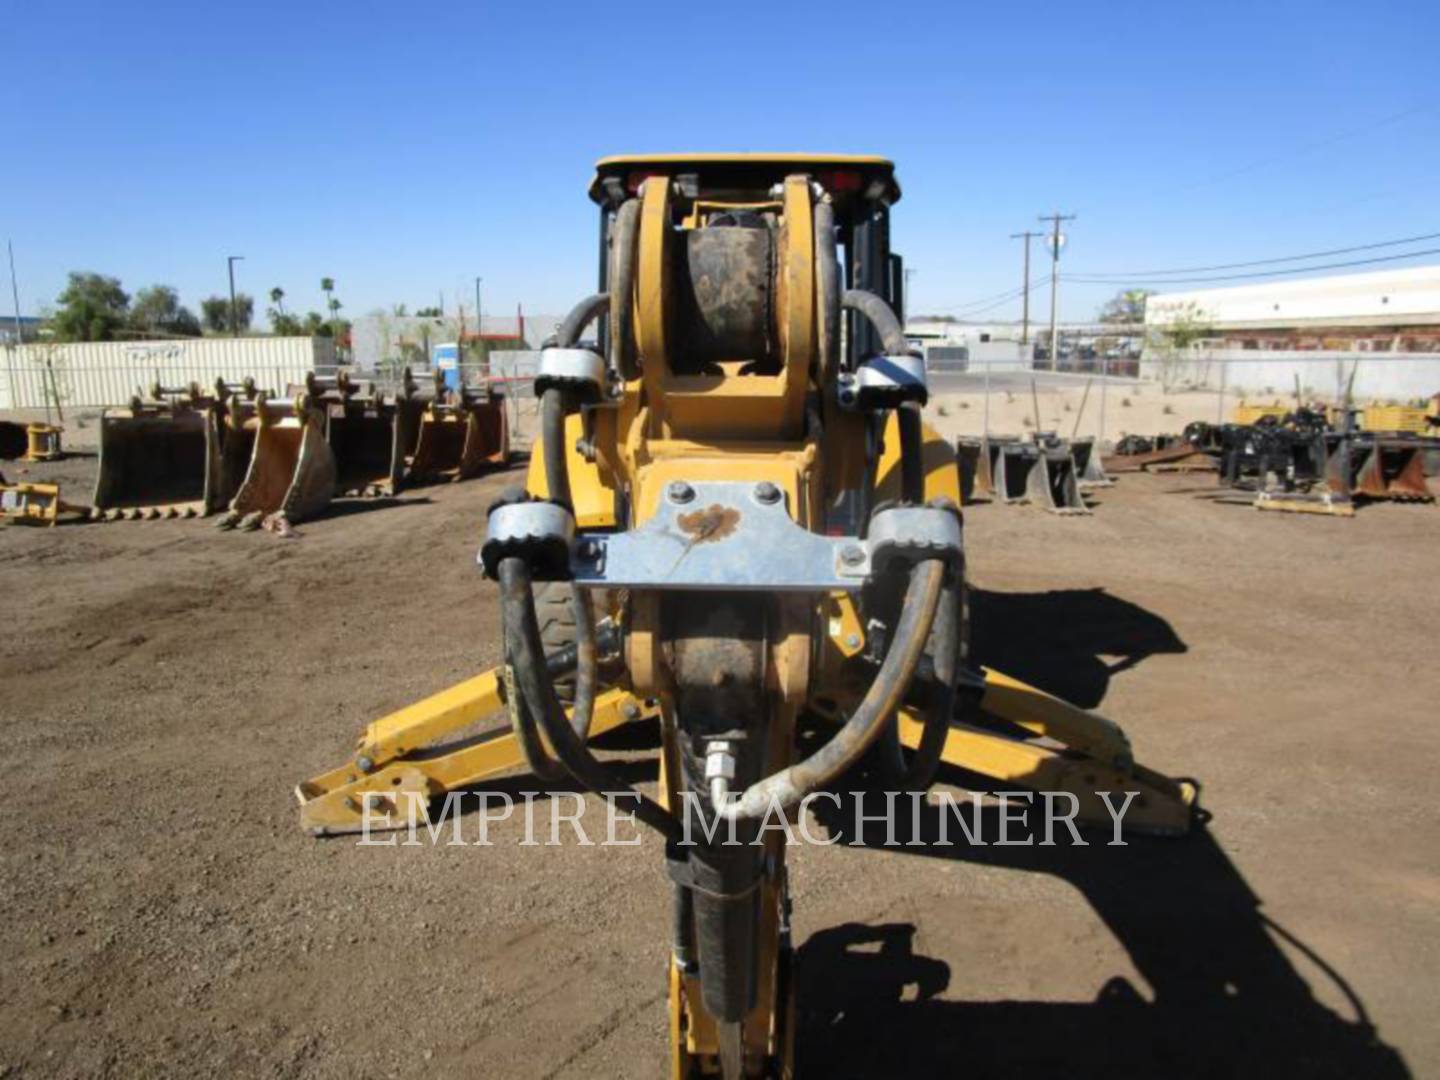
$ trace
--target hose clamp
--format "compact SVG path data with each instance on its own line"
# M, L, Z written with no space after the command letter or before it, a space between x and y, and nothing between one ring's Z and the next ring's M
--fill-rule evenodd
M575 535L575 520L570 510L556 503L540 501L510 501L493 506L489 514L487 533L477 559L487 577L497 578L499 564L504 558L518 557L526 563L535 581L570 580L570 557Z
M876 572L885 572L898 564L911 565L919 561L940 558L955 570L963 566L963 542L960 515L951 503L940 505L914 506L896 506L880 510L871 517L867 537L873 566Z
M542 349L537 374L534 380L534 392L538 396L553 388L573 393L584 403L593 403L604 398L607 370L604 358L589 349L550 347Z
M908 355L881 355L860 363L854 382L855 405L862 410L894 408L909 401L924 405L928 399L928 390L924 358Z

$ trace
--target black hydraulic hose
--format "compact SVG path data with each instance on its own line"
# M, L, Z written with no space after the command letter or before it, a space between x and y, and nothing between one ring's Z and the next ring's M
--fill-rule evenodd
M867 693L840 731L808 758L748 787L740 797L714 809L719 817L740 822L761 820L774 804L787 810L799 804L804 797L831 784L858 760L883 732L902 700L919 663L939 605L947 568L941 560L931 559L920 562L913 569L889 649Z
M513 557L501 560L497 570L508 651L512 654L516 685L559 760L579 784L596 793L634 798L634 817L662 833L669 842L679 843L684 837L678 820L658 804L612 775L609 769L590 754L585 738L577 732L589 730L594 694L596 657L593 625L580 626L590 621L588 604L576 609L577 641L589 641L588 647L577 647L577 692L572 721L567 722L551 681L545 671L543 649L535 610L529 569L522 560ZM581 687L587 687L582 702Z
M640 200L633 198L623 203L616 215L612 238L614 256L609 277L609 296L613 299L609 306L609 368L624 378L633 378L638 373L635 358L632 297L636 272L636 255L638 247Z
M881 339L883 349L890 355L908 355L911 351L899 320L889 305L879 296L866 290L850 289L842 293L841 306L846 309L857 311L869 321Z
M915 402L908 402L897 408L897 424L899 432L902 500L917 505L924 501L925 474L922 419L920 407Z
M502 632L505 644L505 661L511 678L506 691L513 697L508 702L512 729L518 746L529 770L537 779L547 782L559 780L565 775L565 770L547 751L536 729L535 711L524 692L522 684L522 654L516 649L516 640L521 631L521 615L502 602L501 611ZM516 559L502 560L500 568L502 573L506 563L520 563ZM505 587L502 580L502 596Z
M609 293L596 293L586 298L574 306L557 329L555 336L555 346L565 348L573 347L586 326L609 307Z
M565 419L569 409L563 392L556 387L543 391L541 406L541 428L544 470L548 495L551 500L568 508L572 506L567 457L565 445Z
M598 653L593 615L589 594L580 586L572 581L570 589L575 624L576 678L571 715L571 728L582 742L588 739L590 724L592 720L598 680Z
M820 309L819 332L820 370L827 374L835 370L840 335L839 328L840 293L833 204L827 199L821 199L814 207L814 218L816 277L819 284L818 297Z
M907 760L899 738L898 718L887 727L880 760L885 779L908 791L923 791L929 788L938 770L954 713L957 690L963 615L963 585L958 579L945 589L938 608L931 637L932 652L927 681L921 740L914 754Z

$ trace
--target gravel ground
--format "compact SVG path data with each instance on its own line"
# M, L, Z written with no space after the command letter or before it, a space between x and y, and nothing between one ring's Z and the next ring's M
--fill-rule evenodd
M525 846L517 818L491 827L492 846L367 847L300 834L292 786L344 759L363 723L495 661L496 599L472 563L486 505L513 475L409 493L396 502L347 503L293 539L221 533L195 520L0 530L0 580L7 629L0 641L0 733L16 811L0 851L0 1077L662 1076L665 1056L666 887L658 847ZM1429 786L1440 760L1434 732L1437 510L1373 506L1349 521L1267 514L1211 503L1209 478L1132 476L1100 495L1094 517L1062 520L1023 508L977 505L967 515L979 658L1118 719L1150 766L1201 779L1214 822L1189 838L1112 848L799 848L793 854L803 1075L1207 1076L1391 1076L1440 1073L1434 1006L1440 959L1440 885ZM93 458L29 467L27 479L58 477L84 502Z

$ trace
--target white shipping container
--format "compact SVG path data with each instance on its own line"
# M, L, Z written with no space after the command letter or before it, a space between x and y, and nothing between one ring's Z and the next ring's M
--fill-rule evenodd
M219 377L233 383L252 376L261 388L283 393L287 384L303 382L306 372L332 370L337 360L333 340L323 337L217 337L159 341L52 344L40 343L5 347L0 375L0 408L44 408L47 372L51 372L63 407L94 408L123 405L138 391L145 392L156 381L170 388L196 382L208 387Z

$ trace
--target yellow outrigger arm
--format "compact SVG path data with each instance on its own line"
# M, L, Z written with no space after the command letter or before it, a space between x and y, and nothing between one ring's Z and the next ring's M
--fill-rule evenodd
M1098 792L1107 792L1117 805L1134 791L1123 825L1132 832L1184 834L1195 814L1198 791L1193 783L1173 780L1134 764L1130 744L1119 727L1102 716L1075 707L1009 676L984 668L980 710L1019 727L1035 738L1013 738L959 722L953 723L941 755L945 763L1000 783L1040 791L1064 791L1077 797L1079 823L1110 827L1113 818ZM296 786L302 829L317 836L408 828L414 805L525 768L520 747L507 726L441 745L437 743L503 709L498 671L490 670L377 720L364 729L351 762ZM611 689L597 697L590 734L594 736L660 714L659 703L638 698L622 689ZM902 744L917 748L923 729L918 715L906 709L899 716Z

